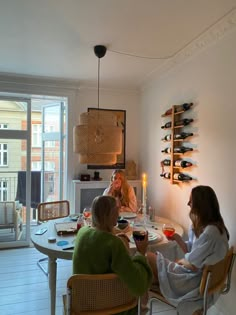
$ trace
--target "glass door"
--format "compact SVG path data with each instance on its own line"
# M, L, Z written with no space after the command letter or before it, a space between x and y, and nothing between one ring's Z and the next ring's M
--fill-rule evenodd
M42 193L41 200L46 201L50 201L61 200L65 198L64 193L64 180L65 158L65 144L64 146L65 138L64 132L65 126L65 106L64 102L56 102L49 105L44 105L42 111L42 156L41 191Z
M31 185L31 100L26 98L12 97L6 97L0 96L0 248L8 248L12 247L25 246L29 245L30 237L30 207Z

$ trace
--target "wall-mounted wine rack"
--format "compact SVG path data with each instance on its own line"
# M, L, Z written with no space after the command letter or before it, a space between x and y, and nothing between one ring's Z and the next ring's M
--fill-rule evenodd
M185 132L184 127L192 123L194 119L186 118L182 118L182 114L191 109L194 103L185 103L181 105L174 105L169 109L162 115L163 119L164 117L171 118L171 120L166 122L161 128L165 130L169 130L169 133L165 135L161 140L168 143L171 145L161 150L168 158L165 157L161 162L162 173L161 176L166 179L170 180L171 184L176 184L180 182L186 182L193 179L190 175L186 174L183 170L192 166L192 163L184 158L184 153L189 151L193 151L193 148L191 147L184 146L183 142L187 140L184 139L194 136L192 132ZM169 168L168 172L165 172L165 165Z

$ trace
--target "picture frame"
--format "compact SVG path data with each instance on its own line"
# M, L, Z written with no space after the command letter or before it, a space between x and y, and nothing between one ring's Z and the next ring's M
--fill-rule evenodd
M108 109L101 108L99 111L109 111L116 116L117 120L117 125L122 128L122 150L121 154L117 155L117 163L116 163L112 165L87 165L87 169L125 169L125 165L126 147L126 110ZM98 108L88 107L88 111L98 110Z

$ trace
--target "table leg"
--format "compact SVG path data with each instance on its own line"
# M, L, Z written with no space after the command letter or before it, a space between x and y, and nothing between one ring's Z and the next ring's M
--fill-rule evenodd
M51 315L55 315L56 299L56 283L57 267L57 263L56 258L52 257L49 257L49 283L50 295L50 299Z

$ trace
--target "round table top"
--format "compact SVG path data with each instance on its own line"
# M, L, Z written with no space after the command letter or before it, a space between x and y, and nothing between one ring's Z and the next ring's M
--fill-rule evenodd
M57 235L55 223L60 222L71 222L71 219L68 217L63 219L51 220L38 226L33 230L31 235L31 239L36 249L48 256L51 257L64 259L71 260L73 253L73 249L69 250L63 250L63 246L59 246L57 242L63 241L67 241L69 246L73 246L76 237L76 233L67 235ZM176 231L179 235L183 236L183 228L178 224L168 219L161 217L155 217L156 222L147 222L146 227L150 235L157 235L156 239L150 240L148 250L153 251L157 250L159 246L165 245L174 242L169 242L162 232L162 227L164 223L172 223ZM130 247L130 251L132 255L136 251L136 247L134 243L131 238ZM40 235L35 235L36 232L43 228L47 228L47 230L44 234ZM128 231L124 230L130 239L132 235L132 229L128 229ZM49 238L55 238L56 242L49 242Z

